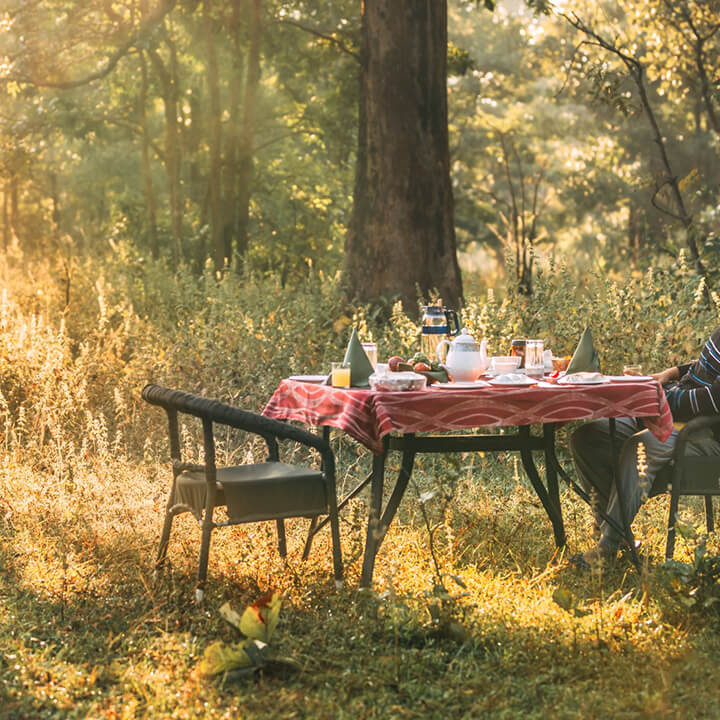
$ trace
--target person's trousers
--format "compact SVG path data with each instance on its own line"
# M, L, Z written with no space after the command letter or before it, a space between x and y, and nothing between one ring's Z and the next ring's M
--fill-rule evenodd
M618 456L618 488L624 502L628 523L632 522L642 504L647 498L658 472L670 461L678 433L676 429L665 442L661 442L634 418L616 418L615 423L615 451ZM596 497L599 505L618 525L623 526L617 492L612 480L613 474L613 462L610 439L609 420L601 419L586 423L577 429L570 438L570 449L581 485L588 494ZM686 447L687 454L698 455L709 455L720 454L720 443L708 429L693 434ZM610 525L596 515L596 521L600 531L600 543L609 551L615 551L623 540L622 536Z

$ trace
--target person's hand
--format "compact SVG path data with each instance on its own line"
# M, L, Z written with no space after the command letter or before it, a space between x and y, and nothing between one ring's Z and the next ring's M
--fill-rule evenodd
M679 373L677 367L673 367L664 370L659 373L650 374L655 379L662 385L664 385L675 380L679 379Z

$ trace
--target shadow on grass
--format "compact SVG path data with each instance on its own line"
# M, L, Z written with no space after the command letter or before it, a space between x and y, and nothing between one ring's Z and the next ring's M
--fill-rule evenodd
M655 648L632 628L600 614L578 619L556 610L552 619L533 607L535 570L552 558L552 534L541 510L534 508L518 531L509 517L501 522L484 513L466 515L470 530L456 544L462 570L464 548L477 547L474 563L485 553L484 571L498 586L512 573L514 587L504 597L473 587L462 621L469 633L466 642L458 642L433 625L425 596L397 597L357 591L351 583L343 593L334 592L324 538L305 565L296 556L300 533L291 534L290 561L285 565L275 558L272 526L246 532L231 528L214 537L206 599L202 608L192 602L198 549L196 527L181 526L171 545L168 567L157 587L149 584L156 536L118 532L104 537L78 529L61 544L67 554L84 552L86 577L64 584L29 572L29 557L10 532L0 536L1 590L6 611L1 634L5 660L0 668L7 706L15 717L89 717L99 710L134 706L137 716L164 717L183 712L234 713L247 717L282 717L291 712L312 718L490 716L546 717L547 708L572 707L581 716L632 716L651 706L661 713L679 696L670 683L657 688L657 667L672 681L677 672L674 663L686 650L661 645ZM263 676L233 684L197 680L196 665L205 647L217 639L233 640L237 637L216 612L228 598L238 610L272 585L288 595L277 636L278 650L297 659L303 671L288 677ZM591 580L559 568L552 581L562 580L584 599L610 596L633 583L621 569ZM43 566L63 569L48 538L38 538L38 550L49 554ZM401 549L397 536L390 535L381 552L391 556ZM703 662L717 661L717 656L706 654Z

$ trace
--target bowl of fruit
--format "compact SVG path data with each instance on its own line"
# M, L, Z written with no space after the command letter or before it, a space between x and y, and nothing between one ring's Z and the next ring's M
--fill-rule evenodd
M397 355L389 358L386 364L388 371L384 372L385 364L379 364L378 370L369 379L371 388L386 390L416 390L423 389L428 385L438 381L447 381L447 375L437 362L433 362L424 353L416 353L407 360Z

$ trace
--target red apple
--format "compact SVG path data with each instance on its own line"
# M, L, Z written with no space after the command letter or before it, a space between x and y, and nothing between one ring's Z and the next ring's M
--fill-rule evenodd
M389 370L393 372L398 371L400 364L404 362L402 358L398 356L394 356L389 358L388 362Z

